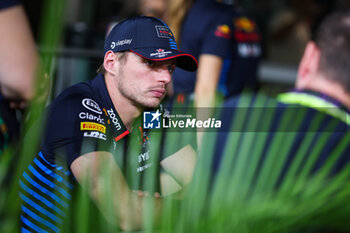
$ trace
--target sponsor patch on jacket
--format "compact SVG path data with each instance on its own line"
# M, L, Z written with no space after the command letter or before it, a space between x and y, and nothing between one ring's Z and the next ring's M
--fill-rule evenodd
M87 98L86 98L82 100L82 105L87 109L98 114L102 114L102 112L99 106L94 100Z
M81 122L81 126L80 128L81 130L98 131L104 133L106 133L106 127L103 125L97 123L91 122Z
M234 22L236 29L238 29L244 31L248 33L252 32L256 30L256 23L251 20L245 17L239 17L241 18L237 18Z
M224 24L225 25L221 25L217 26L215 33L215 34L217 37L221 37L226 39L230 39L231 37L232 31L228 25Z
M246 17L241 17L234 20L234 22L235 27L234 34L235 40L240 43L259 43L261 39L261 37L257 30L256 23L250 19Z
M100 139L105 140L107 140L107 138L105 134L95 131L89 131L91 132L86 132L84 133L84 137L88 137Z

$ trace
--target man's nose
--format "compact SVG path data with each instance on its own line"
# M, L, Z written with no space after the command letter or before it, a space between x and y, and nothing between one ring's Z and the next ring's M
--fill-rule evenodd
M168 67L163 67L159 69L157 73L157 79L165 84L169 83L171 80L172 73L169 71Z

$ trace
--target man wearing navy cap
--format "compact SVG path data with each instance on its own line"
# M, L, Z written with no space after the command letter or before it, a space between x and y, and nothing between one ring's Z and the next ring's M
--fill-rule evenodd
M116 25L108 35L105 42L103 63L99 69L99 75L91 81L75 85L67 89L52 103L47 116L46 131L39 154L24 173L20 181L22 205L21 210L22 232L42 231L58 232L71 199L75 181L87 184L91 195L103 212L115 222L123 229L128 230L142 227L142 208L140 204L143 196L134 194L131 190L139 190L157 193L164 191L163 179L181 186L189 180L182 181L172 170L171 175L166 171L180 155L183 163L187 156L194 155L191 148L187 147L159 162L154 151L150 150L150 137L138 124L138 118L145 108L156 108L165 96L167 84L171 81L171 75L176 66L194 72L197 67L197 61L190 55L178 50L173 36L168 26L156 18L146 17L138 17L123 21ZM148 188L146 177L155 170L161 178L159 182ZM110 196L112 191L113 203L108 203L106 196ZM108 208L112 210L112 215L108 212ZM171 163L167 162L170 157ZM185 152L185 157L181 156Z

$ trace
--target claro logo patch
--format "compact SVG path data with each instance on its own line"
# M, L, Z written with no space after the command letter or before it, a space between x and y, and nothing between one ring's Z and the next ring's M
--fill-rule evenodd
M91 122L81 122L81 126L80 128L81 130L98 131L104 133L106 133L106 127L100 124Z
M89 110L98 114L102 114L102 111L97 103L91 99L87 98L85 98L84 100L83 98L82 105Z

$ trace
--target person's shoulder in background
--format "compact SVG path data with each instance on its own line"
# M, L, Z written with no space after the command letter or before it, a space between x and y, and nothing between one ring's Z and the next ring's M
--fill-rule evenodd
M13 6L20 4L20 1L18 0L3 0L1 1L0 2L0 10Z

